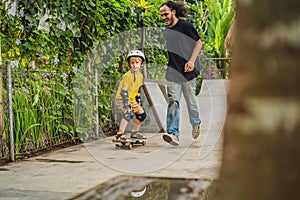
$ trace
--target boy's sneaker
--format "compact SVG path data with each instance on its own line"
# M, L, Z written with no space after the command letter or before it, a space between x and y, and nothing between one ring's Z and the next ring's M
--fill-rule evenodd
M194 139L197 139L200 134L200 125L195 125L193 128L192 134Z
M141 133L137 131L133 131L132 133L131 131L130 137L136 139L146 139L146 136L145 136Z
M169 143L174 146L178 146L179 144L179 140L178 136L174 135L175 134L164 133L163 136L164 142L165 140L168 144Z

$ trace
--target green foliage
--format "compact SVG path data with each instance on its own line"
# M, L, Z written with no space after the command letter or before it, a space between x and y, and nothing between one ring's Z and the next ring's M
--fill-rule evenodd
M231 25L234 17L234 9L233 0L204 0L202 1L198 0L191 4L188 4L191 10L191 18L193 22L196 26L201 36L201 39L203 43L203 49L208 53L210 57L215 58L225 58L227 55L224 46L224 41ZM224 70L230 66L226 60L221 61L215 61L214 68ZM222 73L222 77L224 78L228 77L224 71Z
M197 1L192 4L188 4L192 11L192 21L197 25L198 29L201 34L204 45L204 49L209 53L211 57L226 57L224 47L224 41L231 24L234 16L234 12L233 1L231 0L217 1L219 0L205 0L203 1Z
M65 135L64 138L68 137L70 139L76 137L72 123L72 110L70 102L71 100L71 95L69 90L67 90L68 84L64 76L59 76L61 75L54 72L49 73L45 72L41 72L19 71L14 71L12 78L13 82L13 111L14 125L13 129L15 138L15 148L16 154L23 153L37 149L48 147L53 138L63 138L60 136ZM4 99L6 99L6 91L4 91Z

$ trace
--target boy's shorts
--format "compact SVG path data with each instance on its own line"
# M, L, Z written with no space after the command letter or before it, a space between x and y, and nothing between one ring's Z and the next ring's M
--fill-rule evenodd
M129 104L131 108L133 113L137 114L141 114L145 112L144 111L142 107L139 103L135 102L129 102ZM124 103L123 105L123 99L116 99L116 103L119 109L123 112L125 111L123 107Z

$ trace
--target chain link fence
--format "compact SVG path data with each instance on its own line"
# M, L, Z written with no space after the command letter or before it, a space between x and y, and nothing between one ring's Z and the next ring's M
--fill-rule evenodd
M72 85L71 80L72 73L53 71L25 70L19 71L14 69L14 63L8 61L6 67L2 69L1 73L2 89L1 93L2 107L1 114L2 124L1 128L2 132L1 137L1 153L0 158L13 160L19 157L30 154L34 152L54 147L58 145L75 142L77 138L73 125L72 114Z

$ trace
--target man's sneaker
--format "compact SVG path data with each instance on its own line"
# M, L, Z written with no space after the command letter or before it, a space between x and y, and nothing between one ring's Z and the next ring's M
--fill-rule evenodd
M165 142L172 144L170 145L178 146L179 144L179 140L178 136L174 135L175 134L164 133L163 136L164 141L167 141Z
M194 139L197 139L200 134L200 125L195 125L193 128L192 134Z

